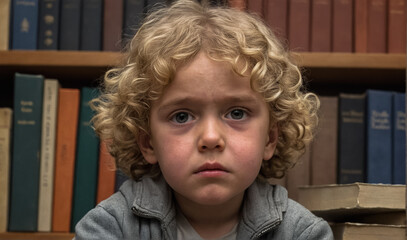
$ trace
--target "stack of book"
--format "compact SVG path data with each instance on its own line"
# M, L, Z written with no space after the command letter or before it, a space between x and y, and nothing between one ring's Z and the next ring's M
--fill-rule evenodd
M406 233L406 212L405 208L406 202L406 185L400 185L373 184L359 183L354 183L352 184L308 186L299 188L299 202L316 215L323 218L329 222L333 231L336 240L344 240L359 239L357 240L405 239Z

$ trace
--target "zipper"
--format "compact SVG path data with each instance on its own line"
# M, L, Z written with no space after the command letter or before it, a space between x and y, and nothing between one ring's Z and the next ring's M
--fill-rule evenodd
M270 225L260 231L260 233L255 236L256 238L257 239L258 239L271 230L277 226L281 223L281 220L278 220L274 222Z

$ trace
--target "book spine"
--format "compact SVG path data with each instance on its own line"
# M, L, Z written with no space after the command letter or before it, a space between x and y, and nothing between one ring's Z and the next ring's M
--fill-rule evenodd
M338 125L338 184L344 184L358 182L363 182L365 179L365 104L366 98L365 94L345 94L341 93L339 96Z
M76 149L78 120L79 110L80 93L78 89L73 89L59 88L57 126L57 139L56 146L54 187L52 219L52 232L70 232L70 223L72 208L73 187Z
M7 230L8 218L10 189L9 191L10 177L10 162L11 148L10 150L12 119L12 108L0 108L0 232L6 232Z
M386 49L387 43L386 44L387 32L387 4L386 0L369 0L368 3L368 22L367 51L370 53L386 53Z
M333 52L353 52L353 0L334 0L333 3L333 23L332 48Z
M100 51L102 48L102 32L103 10L103 0L87 0L83 1L82 8L82 20L80 38L81 36L80 48L81 50L92 51Z
M332 0L313 0L312 3L311 38L311 51L316 52L331 52L331 40L332 6Z
M388 13L388 53L406 53L406 6L405 0L389 0Z
M57 80L53 79L45 79L44 83L43 102L42 127L41 140L40 180L39 187L38 223L38 231L49 232L51 231L52 209L54 174L55 152L56 130L57 107L58 99L58 92L59 84Z
M33 50L37 49L37 41L38 17L39 7L38 0L12 0L13 5L12 8L13 12L12 14L13 18L12 25L12 49L27 50Z
M129 179L129 177L124 174L120 169L117 169L115 175L115 187L114 191L117 192L120 188L121 186L125 181Z
M367 104L366 110L367 116L366 139L367 143L366 148L367 166L366 175L368 183L379 183L390 184L392 180L391 172L392 174L392 123L392 93L387 91L367 90Z
M14 84L14 112L13 153L11 173L11 195L10 202L11 204L9 218L9 231L37 231L38 203L40 162L41 134L42 107L44 79L42 75L29 75L16 73Z
M289 6L289 21L288 19L289 24L288 31L289 46L291 50L296 51L309 51L310 47L310 30L311 8L311 4L310 0L291 0Z
M264 15L265 21L269 26L272 30L281 40L286 41L288 33L288 0L266 0L268 1L264 1Z
M354 14L354 36L355 52L358 53L367 53L367 41L368 35L367 37L368 15L368 0L356 0L354 5L355 9Z
M9 48L10 28L10 22L11 0L0 0L0 33L2 33L0 36L0 50L8 50Z
M124 0L124 11L123 34L122 38L123 40L122 44L126 45L128 41L130 41L137 31L141 22L143 18L144 10L144 1L136 0Z
M246 0L228 0L228 3L231 8L234 8L244 11L246 10L247 6Z
M248 12L250 12L256 14L261 17L264 17L264 4L263 0L251 0L247 2L247 8Z
M311 171L311 153L310 148L311 147L307 146L306 151L303 156L299 159L295 166L287 172L286 178L287 180L286 181L288 193L289 198L298 201L299 197L299 191L298 187L304 185L310 185L311 175L310 177Z
M40 0L39 20L38 45L38 49L43 50L58 50L59 22L59 10L60 0Z
M392 137L393 149L392 182L394 184L406 184L406 154L405 150L406 142L406 134L405 127L406 122L405 101L405 93L394 93L393 98L393 132Z
M78 141L76 158L75 169L74 191L73 206L71 229L73 231L76 224L85 214L95 206L96 202L97 179L99 152L99 142L98 138L90 125L90 121L93 116L93 112L88 103L96 96L96 89L85 87L81 89L81 99L78 132Z
M81 14L81 0L61 0L60 19L60 29L59 46L60 50L80 50L80 36Z
M152 10L158 6L158 5L162 4L166 4L166 0L145 0L146 2L145 1L146 6L145 9L146 7L146 12L148 12Z
M338 97L324 96L320 98L321 105L319 115L319 126L315 137L311 145L311 185L334 184L337 182L337 150L338 128Z
M99 165L98 177L97 192L97 203L99 203L107 198L115 192L115 177L116 175L115 160L109 153L105 142L100 142Z
M104 0L104 4L103 27L103 51L119 51L121 46L121 40L123 21L123 0Z

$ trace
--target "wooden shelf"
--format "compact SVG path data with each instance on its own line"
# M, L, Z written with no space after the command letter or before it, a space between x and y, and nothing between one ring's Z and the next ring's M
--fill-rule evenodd
M74 233L38 233L40 232L32 233L20 233L9 232L5 233L0 233L0 240L70 240L74 237Z

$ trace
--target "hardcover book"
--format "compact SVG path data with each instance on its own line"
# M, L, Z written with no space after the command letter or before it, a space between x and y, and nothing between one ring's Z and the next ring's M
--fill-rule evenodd
M10 192L9 188L10 180L10 169L11 143L10 145L11 139L12 117L13 112L11 108L0 108L0 232L6 232L8 223L9 201Z
M393 114L392 143L392 157L393 161L392 168L392 184L406 184L406 137L406 133L405 129L406 123L405 100L405 93L400 93L396 92L393 96Z
M313 0L312 2L311 33L311 52L329 52L332 50L331 45L331 29L332 29L331 25L332 21L332 0Z
M81 31L80 35L81 39L80 44L80 49L88 51L100 51L102 48L102 33L103 11L103 0L85 0L82 4L82 16Z
M333 3L333 21L332 52L353 52L353 0L334 0Z
M289 21L288 34L289 46L292 51L310 51L310 43L311 9L311 4L310 0L291 0L289 6Z
M37 49L38 24L38 20L39 4L38 0L12 0L12 38L11 42L12 44L12 49L25 50L33 50Z
M40 75L32 75L16 73L14 83L14 99L13 140L13 154L11 168L11 188L9 222L8 231L37 231L38 206L40 161L41 139L42 115L43 92L44 86L44 77Z
M80 43L81 9L81 0L61 0L60 19L60 26L59 49L62 50L80 50Z
M247 2L247 11L248 11L252 13L256 14L261 17L264 17L264 4L263 0L252 0Z
M121 48L121 41L123 21L123 0L104 0L104 4L103 27L103 51L119 51Z
M388 44L388 53L406 53L406 11L405 0L389 0L388 5L388 36L387 40Z
M386 40L387 32L387 0L369 0L368 3L368 27L367 34L368 32L367 41L367 51L370 53L387 53L387 44Z
M368 27L368 0L357 0L354 5L355 9L354 14L354 36L355 52L358 53L366 53L367 51L367 40L368 36L367 31Z
M59 24L59 14L60 0L40 0L40 5L39 16L38 23L39 21L38 44L38 49L43 50L58 50Z
M137 31L142 20L144 16L144 1L134 0L124 0L124 10L123 15L124 13L123 22L123 34L122 38L123 40L122 44L126 45L128 41L130 41Z
M264 17L266 22L272 30L280 39L281 40L285 42L287 41L288 29L288 0L266 0L268 1L264 1Z
M298 201L299 195L299 187L302 186L311 184L310 179L311 181L311 165L310 167L311 161L311 152L309 147L307 147L306 151L304 154L298 161L294 166L293 168L288 171L287 170L286 181L286 185L288 193L289 198L294 199L292 200Z
M98 175L97 194L97 203L99 203L107 198L115 192L115 179L116 175L115 160L109 153L105 142L100 142L99 165Z
M348 222L344 223L338 223L331 226L334 236L334 240L351 240L355 239L362 240L384 240L382 239L390 240L394 240L405 239L405 235L406 227L401 225L393 225L373 224L369 224L353 223Z
M243 11L246 10L247 7L246 0L228 0L228 2L230 7L238 9Z
M11 0L0 0L0 32L2 33L0 36L0 50L8 50L9 48L10 28L11 4Z

